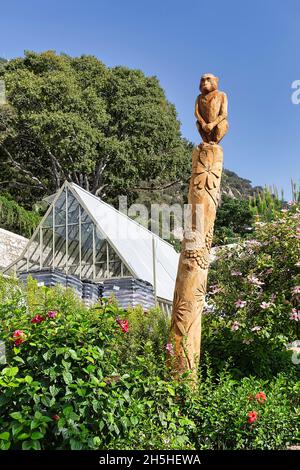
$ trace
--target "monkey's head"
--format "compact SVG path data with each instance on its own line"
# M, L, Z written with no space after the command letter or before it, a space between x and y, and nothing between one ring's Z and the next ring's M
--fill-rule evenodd
M214 90L218 89L218 78L212 74L208 73L209 74L205 74L201 77L200 82L199 88L202 94L207 94Z

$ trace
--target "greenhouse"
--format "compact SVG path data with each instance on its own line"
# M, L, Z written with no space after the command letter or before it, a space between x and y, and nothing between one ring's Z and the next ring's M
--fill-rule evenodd
M56 194L48 198L49 208L20 257L4 270L4 274L13 274L24 280L29 274L48 285L53 285L57 282L75 287L82 293L82 285L95 285L101 288L101 293L106 296L113 293L124 307L128 304L134 305L138 303L147 307L158 304L169 310L172 300L179 256L171 245L136 222L92 194L73 183L66 182Z

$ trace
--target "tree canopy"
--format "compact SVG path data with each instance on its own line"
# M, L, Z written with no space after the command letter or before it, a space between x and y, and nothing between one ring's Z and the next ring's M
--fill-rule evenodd
M156 77L147 77L139 70L134 70L121 66L109 68L93 56L70 57L64 54L57 55L53 50L41 53L25 52L24 58L17 58L2 64L0 79L5 79L7 104L0 107L0 191L4 189L28 207L45 195L56 191L66 179L79 184L86 189L111 201L119 194L127 194L132 201L140 188L154 190L168 186L188 175L190 171L190 144L182 138L175 108L167 99Z

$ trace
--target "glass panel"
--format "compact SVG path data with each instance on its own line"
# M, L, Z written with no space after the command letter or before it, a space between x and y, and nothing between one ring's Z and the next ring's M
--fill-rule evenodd
M69 190L68 195L68 224L78 224L79 218L79 204L78 202L71 192Z
M120 261L120 259L116 253L110 245L108 245L109 247L109 262L113 262Z
M120 277L121 275L121 261L119 260L117 261L110 261L109 266L109 277Z
M65 227L56 227L55 232L55 267L59 268L63 270L65 269L66 263L66 232Z
M52 208L49 214L43 223L43 227L52 227L53 225L53 210Z
M125 265L124 264L125 263L122 263L123 265L123 277L132 276L132 275Z
M82 265L82 279L93 279L93 266L92 264L88 264L86 265Z
M65 202L66 196L65 191L63 191L63 192L55 204L55 225L62 225L66 223L66 213L65 209L66 205L66 200Z
M81 223L83 224L88 223L92 223L92 222L89 216L86 211L82 208L81 213Z
M42 253L42 266L45 267L52 267L53 251L53 230L49 228L43 228L42 231L42 240L43 244Z
M98 279L102 279L106 277L106 262L101 262L103 263L96 263L95 267L96 269L96 278Z
M104 240L100 240L101 244L96 242L96 263L99 263L104 262L106 265L107 260L106 243L106 241Z
M82 248L82 263L92 264L93 260L93 225L91 224L85 224L82 228L81 232Z
M77 225L70 225L72 226L68 226L68 265L74 265L79 264L79 226Z

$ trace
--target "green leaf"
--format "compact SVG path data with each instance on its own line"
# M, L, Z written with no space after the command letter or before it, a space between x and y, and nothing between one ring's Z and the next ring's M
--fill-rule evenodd
M15 356L14 359L14 361L19 362L21 364L25 364L25 362L21 357L17 356Z
M31 434L31 439L34 440L38 440L43 438L45 436L40 432L37 431Z
M96 435L93 439L93 444L96 446L100 446L101 442L101 439L97 436Z
M19 370L19 368L17 367L8 367L3 369L2 374L3 374L9 377L13 377L16 376Z
M70 444L71 450L82 450L83 448L83 447L82 443L73 439L70 439Z
M0 434L0 440L3 440L8 441L10 437L10 436L9 432L4 432Z
M104 421L101 420L99 424L99 428L100 432L102 431L105 425Z
M135 426L137 425L139 421L137 417L136 416L132 416L130 419L131 423Z
M22 416L20 412L12 412L14 413L10 413L10 415L12 418L17 420L20 421L22 420Z
M31 450L32 448L32 442L30 441L24 441L22 444L22 450Z
M67 418L69 417L72 412L73 414L73 410L72 406L68 406L64 408L63 411L64 416L68 417Z
M169 393L171 396L175 396L175 391L172 387L168 386L167 389Z
M28 438L29 437L31 436L27 433L21 433L21 434L17 436L18 440L24 440Z
M11 446L11 442L7 441L2 441L4 440L0 441L0 450L8 450Z
M32 448L35 450L41 450L41 445L39 441L37 440L36 440L32 442Z
M63 374L63 378L66 384L68 385L72 383L73 378L71 373L67 371L64 371Z
M76 351L72 349L69 349L69 352L72 359L77 360L78 360L78 357Z
M31 384L33 380L34 379L30 376L26 376L25 378L25 382L28 384Z

